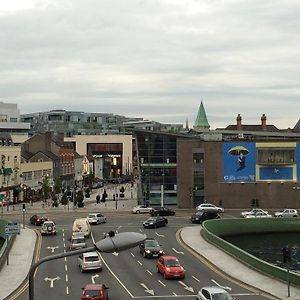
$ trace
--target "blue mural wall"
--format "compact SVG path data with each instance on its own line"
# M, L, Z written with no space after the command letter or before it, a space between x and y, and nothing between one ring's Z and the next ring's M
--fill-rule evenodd
M260 180L293 180L293 167L261 167L259 170L260 173L259 174Z
M223 174L224 182L255 182L256 180L255 176L256 156L256 147L255 143L223 143Z
M300 143L296 143L296 155L297 171L297 181L300 181Z

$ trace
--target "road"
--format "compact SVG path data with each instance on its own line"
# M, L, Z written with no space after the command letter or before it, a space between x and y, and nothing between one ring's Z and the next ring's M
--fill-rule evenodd
M93 238L97 241L102 239L103 233L112 230L119 232L132 231L145 233L149 237L155 237L162 246L166 254L175 255L187 270L186 278L182 280L164 280L162 275L157 273L155 265L156 259L143 258L137 247L115 254L101 254L104 264L103 270L99 272L89 272L81 273L77 264L77 256L55 260L42 264L38 269L34 280L35 288L35 299L80 299L81 289L88 283L105 283L109 288L109 299L162 299L166 300L175 299L196 299L196 294L201 287L209 285L218 285L225 288L238 299L252 300L265 298L233 283L227 278L211 269L180 244L177 235L179 229L186 226L191 226L188 215L168 217L169 223L166 227L155 229L144 229L141 224L149 215L132 215L128 212L117 215L113 213L107 213L108 223L92 226ZM57 236L43 236L40 258L50 255L68 251L69 240L73 221L75 217L67 213L54 215L58 231ZM28 299L28 290L17 299ZM92 245L92 238L88 239L88 245Z

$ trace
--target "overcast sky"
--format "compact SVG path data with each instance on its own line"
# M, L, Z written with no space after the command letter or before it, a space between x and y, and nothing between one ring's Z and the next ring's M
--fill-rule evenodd
M99 0L2 0L0 6L0 101L18 104L21 114L56 109L61 109L92 112L105 112L154 120L165 123L185 123L187 117L192 127L202 98L211 129L236 123L236 116L240 112L243 124L259 124L262 113L267 114L267 124L273 124L279 128L294 127L300 116L300 0Z

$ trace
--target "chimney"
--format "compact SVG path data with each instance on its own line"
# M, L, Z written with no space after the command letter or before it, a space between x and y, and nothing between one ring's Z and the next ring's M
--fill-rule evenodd
M237 130L241 130L242 128L242 118L240 114L239 113L236 119L237 123Z
M266 120L267 119L265 114L262 114L261 118L261 122L262 130L266 130L267 129Z

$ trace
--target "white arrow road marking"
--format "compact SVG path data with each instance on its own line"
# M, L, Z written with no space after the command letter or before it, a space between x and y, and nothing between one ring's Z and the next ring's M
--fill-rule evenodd
M185 289L193 293L194 293L194 291L193 287L188 287L184 282L180 281L178 281L183 287L184 285L184 289Z
M156 231L155 234L160 237L164 237L164 235L158 234Z
M171 249L178 254L184 254L184 252L178 251L174 248Z
M200 280L194 276L191 277L198 282L200 282Z
M48 246L47 249L51 249L52 254L55 250L56 249L60 248L58 247L60 246L56 246L52 247Z
M50 281L50 288L53 288L54 284L53 285L54 281L61 279L60 278L60 277L51 278L47 277L43 279L46 281Z
M145 292L151 294L153 297L154 295L154 291L149 289L148 288L144 283L140 283L140 284L144 289Z
M119 254L119 253L115 251L116 252L111 253L115 256L118 256Z
M92 276L91 277L92 283L95 284L95 278L98 278L99 276L100 275L96 274Z
M231 288L227 286L223 286L216 282L215 280L211 279L211 281L221 288L223 288L223 289L231 291Z

